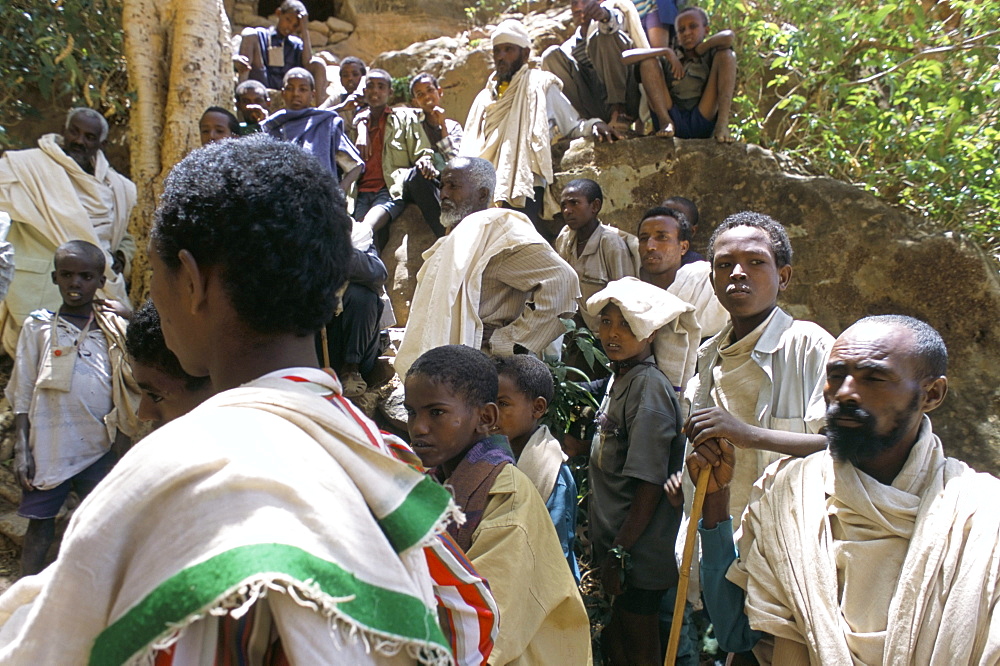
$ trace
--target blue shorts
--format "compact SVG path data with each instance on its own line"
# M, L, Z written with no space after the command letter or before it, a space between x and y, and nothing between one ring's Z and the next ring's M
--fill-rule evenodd
M71 490L75 490L78 496L82 499L88 495L110 471L116 462L116 457L110 449L106 454L85 469L53 488L45 490L23 490L21 503L17 511L18 515L25 518L42 520L56 518Z
M668 111L673 123L676 137L687 139L702 139L712 137L715 126L715 121L704 118L697 106L689 110L680 109L676 104Z
M387 188L384 187L375 192L358 192L355 200L354 219L360 222L371 209L378 207L382 208L390 215L390 221L394 221L402 213L407 204L401 199L392 199Z

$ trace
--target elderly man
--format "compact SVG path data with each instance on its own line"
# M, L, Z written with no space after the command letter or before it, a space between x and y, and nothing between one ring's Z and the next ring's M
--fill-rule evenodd
M493 200L524 212L540 232L550 241L557 235L541 223L542 218L549 219L560 209L551 190L554 178L550 145L561 138L592 136L599 140L614 140L619 136L599 118L584 120L561 91L561 83L557 77L530 65L531 41L526 29L519 21L510 19L500 22L491 35L495 71L474 101L465 126L460 155L485 158L493 164L498 177Z
M3 345L8 354L13 355L22 323L29 313L40 308L56 309L61 302L59 291L51 279L55 248L69 240L86 240L103 249L106 256L106 284L97 295L129 304L124 277L136 245L127 230L129 215L136 200L135 184L111 168L101 149L107 139L108 125L102 114L87 108L75 108L69 111L63 135L47 134L40 138L36 149L9 151L0 158L0 210L10 215L12 223L8 239L15 248L15 275L0 315Z
M702 573L706 603L722 647L733 652L753 647L763 663L788 664L994 664L1000 660L1000 618L994 612L1000 592L1000 561L997 557L1000 513L994 509L1000 485L992 476L976 473L958 460L947 458L926 414L941 405L947 391L947 351L939 334L927 324L909 317L887 315L865 318L844 331L830 352L825 389L828 449L800 459L785 458L769 468L759 482L743 517L738 559L733 547L728 491L733 469L733 447L722 438L705 442L687 459L692 476L708 465L712 469L701 527L703 550Z
M484 159L458 157L448 163L441 176L441 223L450 231L424 254L424 263L419 272L407 329L395 362L395 371L402 377L422 352L446 344L463 344L496 355L530 352L538 355L565 331L560 317L573 315L580 292L577 274L542 238L522 213L503 209L487 209L493 199L496 175L491 164Z

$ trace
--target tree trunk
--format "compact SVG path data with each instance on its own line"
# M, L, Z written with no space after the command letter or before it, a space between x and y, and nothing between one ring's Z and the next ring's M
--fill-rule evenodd
M147 299L150 270L146 250L156 203L163 189L163 181L172 167L192 149L200 145L198 123L204 108L214 105L233 107L233 72L229 22L221 0L124 0L122 20L125 34L125 48L130 87L137 97L130 116L130 130L132 178L138 189L138 200L131 217L129 228L136 240L138 250L132 269L131 299L137 307Z

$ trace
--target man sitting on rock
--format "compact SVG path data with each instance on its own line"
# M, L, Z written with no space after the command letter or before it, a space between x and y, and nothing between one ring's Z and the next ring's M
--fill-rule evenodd
M367 67L362 59L354 56L348 56L341 61L339 72L341 84L344 89L343 93L329 98L321 104L320 108L331 108L343 118L349 135L353 142L356 138L356 132L354 126L354 118L357 112L365 107L363 87L359 90L367 72Z
M263 27L246 27L241 34L240 53L236 60L239 71L238 79L242 82L250 78L258 81L272 89L282 88L284 74L293 67L305 67L315 79L314 97L311 106L316 106L326 98L327 79L325 61L312 55L311 39L308 28L308 12L304 4L298 0L286 0L277 8L277 26Z
M15 248L15 274L0 313L3 347L13 357L21 324L30 313L39 309L56 310L62 301L58 288L51 280L55 248L71 240L85 240L101 248L105 254L105 284L98 292L98 297L129 304L125 280L136 245L127 230L130 212L136 201L135 185L112 168L101 150L107 139L109 125L101 114L87 107L69 110L63 135L47 134L40 138L36 149L8 151L0 158L0 211L8 213L12 221L7 239Z
M995 508L1000 485L993 476L976 473L961 461L946 456L926 414L941 405L947 393L947 350L939 334L925 322L895 314L865 318L847 329L833 345L826 368L825 396L827 449L804 458L786 458L771 466L755 484L735 551L728 491L734 470L733 445L723 436L702 441L687 461L692 478L707 467L711 469L701 524L703 595L721 647L728 651L754 650L767 664L990 664L999 661L997 598L1000 594L1000 515Z
M492 165L484 159L459 157L449 162L442 175L442 224L451 230L424 254L424 265L420 268L405 335L395 361L395 370L401 377L424 351L443 345L462 344L496 355L530 352L540 356L547 346L565 331L560 317L573 315L580 292L576 273L542 238L522 213L504 209L490 209L496 176Z
M556 234L541 223L542 218L551 219L559 208L550 187L555 183L550 145L558 139L591 136L598 140L615 141L619 136L599 118L584 120L561 91L559 79L529 63L531 39L523 24L515 19L501 21L491 35L495 71L474 101L467 120L460 155L485 158L493 164L498 178L493 199L513 209L523 211L547 240L553 240Z
M576 29L573 35L561 45L550 46L542 55L542 68L558 76L563 85L562 91L582 117L598 117L614 125L620 120L626 125L637 116L639 104L638 81L628 66L623 63L622 54L627 49L648 44L635 44L632 35L642 32L641 20L631 0L571 0L570 6Z

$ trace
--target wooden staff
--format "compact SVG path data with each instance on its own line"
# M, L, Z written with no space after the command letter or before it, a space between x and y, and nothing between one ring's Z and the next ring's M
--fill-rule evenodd
M690 579L690 573L698 524L700 520L712 466L705 466L699 473L689 521L686 540L681 565L678 572L679 576L667 651L663 666L674 666L679 646L680 632L683 622L687 591Z
M328 336L326 326L325 324L321 330L321 337L323 368L330 368L330 361L328 345Z

